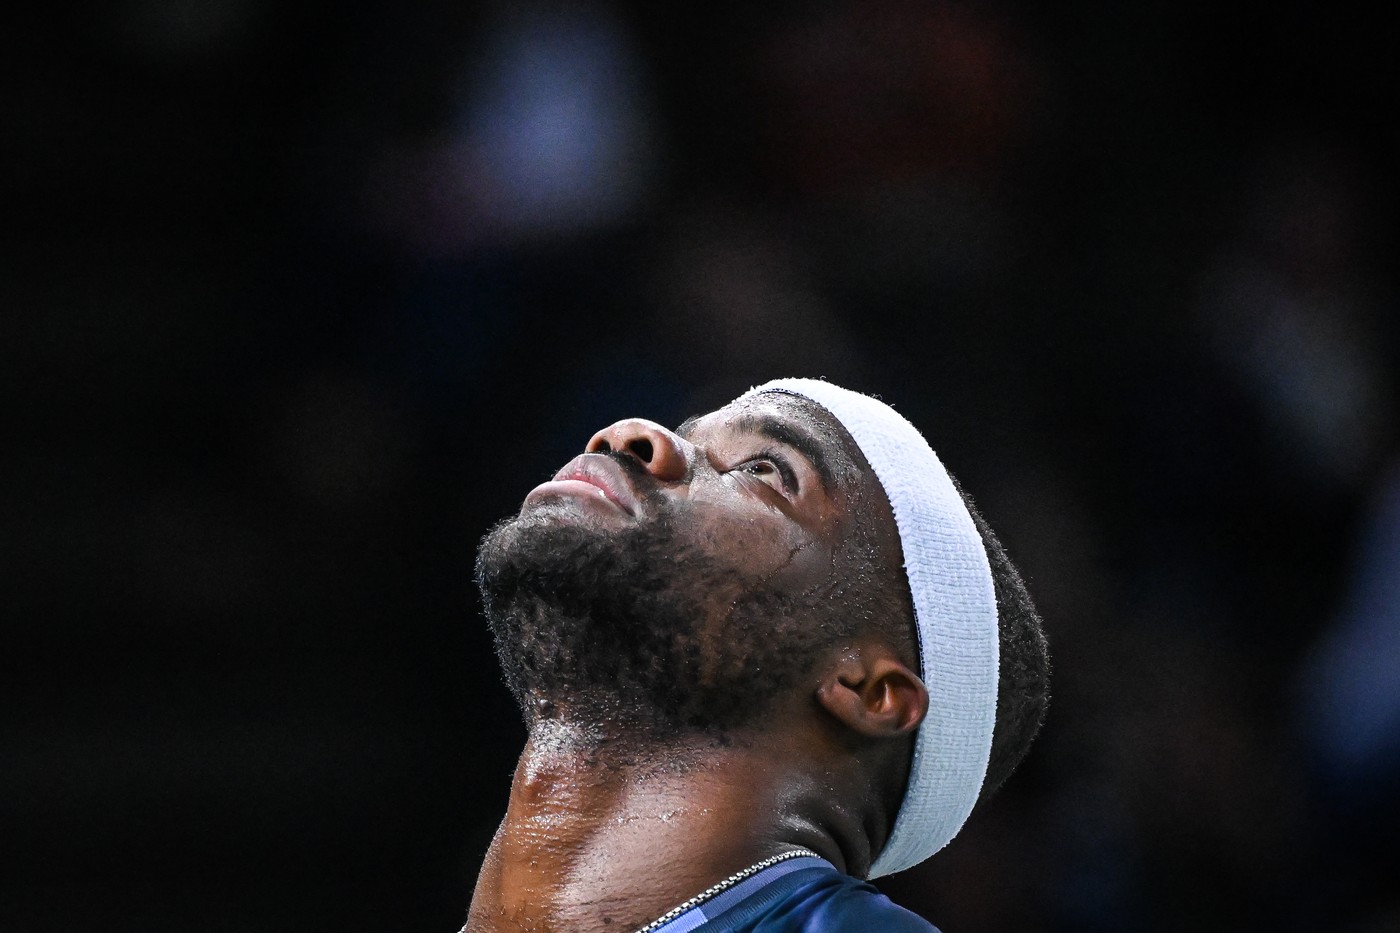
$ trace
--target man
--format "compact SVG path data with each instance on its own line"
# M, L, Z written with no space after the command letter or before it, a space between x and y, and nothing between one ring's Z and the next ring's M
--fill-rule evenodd
M508 808L478 879L465 931L928 931L934 929L860 880L908 868L939 850L1025 755L1048 700L1044 635L1019 576L916 429L882 402L817 380L776 380L672 432L648 420L623 420L592 437L585 452L528 494L518 515L494 528L481 543L476 574L507 682L521 704L530 734L515 774Z

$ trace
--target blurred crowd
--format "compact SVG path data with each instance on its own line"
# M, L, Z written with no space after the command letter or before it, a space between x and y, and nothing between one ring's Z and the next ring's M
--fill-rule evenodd
M1021 565L1045 617L1056 668L1050 720L1030 760L944 854L880 886L946 931L1400 930L1400 334L1397 312L1393 36L1312 3L1224 11L1201 3L825 2L672 6L623 2L278 6L258 0L123 0L33 13L0 37L7 61L4 299L0 369L17 427L0 470L14 501L0 513L6 707L0 714L0 928L17 933L101 924L107 930L458 929L524 733L498 674L470 580L475 541L604 424L636 414L674 425L776 375L819 376L885 397L922 428Z

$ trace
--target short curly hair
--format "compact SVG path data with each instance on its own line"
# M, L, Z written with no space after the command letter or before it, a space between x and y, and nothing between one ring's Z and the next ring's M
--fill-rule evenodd
M954 478L954 484L961 495L985 546L992 576L999 626L999 677L995 725L987 772L978 802L982 803L994 794L1026 756L1044 721L1049 700L1050 658L1042 621L1020 574L994 532L976 509L970 498Z

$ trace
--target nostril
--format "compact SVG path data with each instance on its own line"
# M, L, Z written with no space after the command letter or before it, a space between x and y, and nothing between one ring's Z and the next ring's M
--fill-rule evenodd
M608 441L599 438L594 444L591 452L599 452L606 453L611 452L612 448Z
M653 444L648 440L639 437L628 444L628 450L638 457L643 463L650 463L654 454Z

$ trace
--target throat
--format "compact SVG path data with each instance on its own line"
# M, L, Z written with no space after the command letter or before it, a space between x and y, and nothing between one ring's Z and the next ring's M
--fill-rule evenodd
M793 816L777 770L746 748L673 748L643 760L624 760L601 753L593 743L582 746L561 735L535 733L527 745L516 771L508 811L491 845L476 888L465 933L541 930L624 933L640 929L684 902L761 861L800 848L811 848L830 859L831 841Z

